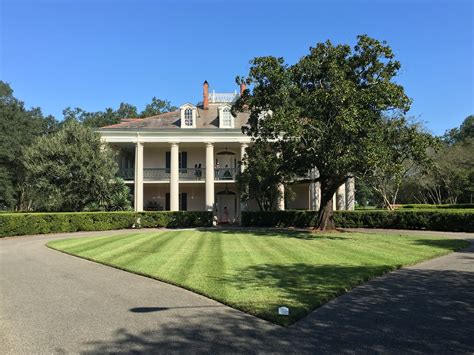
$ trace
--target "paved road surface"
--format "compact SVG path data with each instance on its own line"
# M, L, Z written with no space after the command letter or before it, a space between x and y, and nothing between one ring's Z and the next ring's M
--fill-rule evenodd
M346 352L371 352L474 353L474 234L428 232L432 235L449 235L455 238L470 239L471 245L467 249L382 276L330 302L289 328L280 327L222 305L206 298L170 285L50 250L43 245L49 240L72 235L70 234L0 239L0 348L3 353L60 353L199 352ZM125 233L129 231L79 233L85 236Z

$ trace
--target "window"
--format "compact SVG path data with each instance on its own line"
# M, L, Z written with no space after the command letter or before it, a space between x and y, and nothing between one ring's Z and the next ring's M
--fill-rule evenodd
M186 172L187 166L187 152L181 152L180 150L179 155L179 168L180 172ZM169 174L171 170L171 153L172 152L168 151L165 154L165 165L166 173Z
M227 105L226 105L219 108L219 127L222 128L234 128L234 118L231 113L231 107Z
M223 113L222 122L223 127L232 127L232 116L229 108L224 108L222 112Z
M191 108L187 108L184 113L184 120L185 126L190 127L194 126L193 125L193 111Z
M182 211L187 211L187 193L180 193L179 196L179 210ZM169 211L170 209L170 193L166 193L165 198L165 210Z
M193 105L189 103L186 103L180 107L180 124L181 128L196 128L197 114L197 108Z

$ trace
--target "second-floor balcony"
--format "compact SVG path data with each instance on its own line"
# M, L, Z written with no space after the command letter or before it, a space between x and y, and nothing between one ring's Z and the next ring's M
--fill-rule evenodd
M170 179L171 172L169 168L144 168L143 173L143 177L144 181L169 181ZM206 173L206 168L179 168L179 181L205 181ZM214 168L214 181L234 181L239 170L239 168ZM130 168L126 169L120 169L117 175L127 181L134 180L134 168Z

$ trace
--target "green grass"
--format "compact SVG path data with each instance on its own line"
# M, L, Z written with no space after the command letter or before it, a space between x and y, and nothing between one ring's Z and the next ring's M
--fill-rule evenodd
M433 237L347 233L312 234L303 232L292 232L261 230L204 231L186 230L187 231L135 232L124 235L57 240L47 243L51 248L184 287L256 316L283 325L289 325L329 300L359 284L391 270L451 252L467 245L465 241ZM290 317L277 316L277 308L283 305L290 307Z

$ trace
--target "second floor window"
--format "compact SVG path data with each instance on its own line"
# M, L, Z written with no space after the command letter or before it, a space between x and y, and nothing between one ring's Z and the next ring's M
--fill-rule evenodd
M229 108L224 108L222 112L223 116L222 119L222 123L223 127L232 127L232 116Z
M185 126L190 127L194 126L193 125L193 110L189 108L185 110L184 115Z

